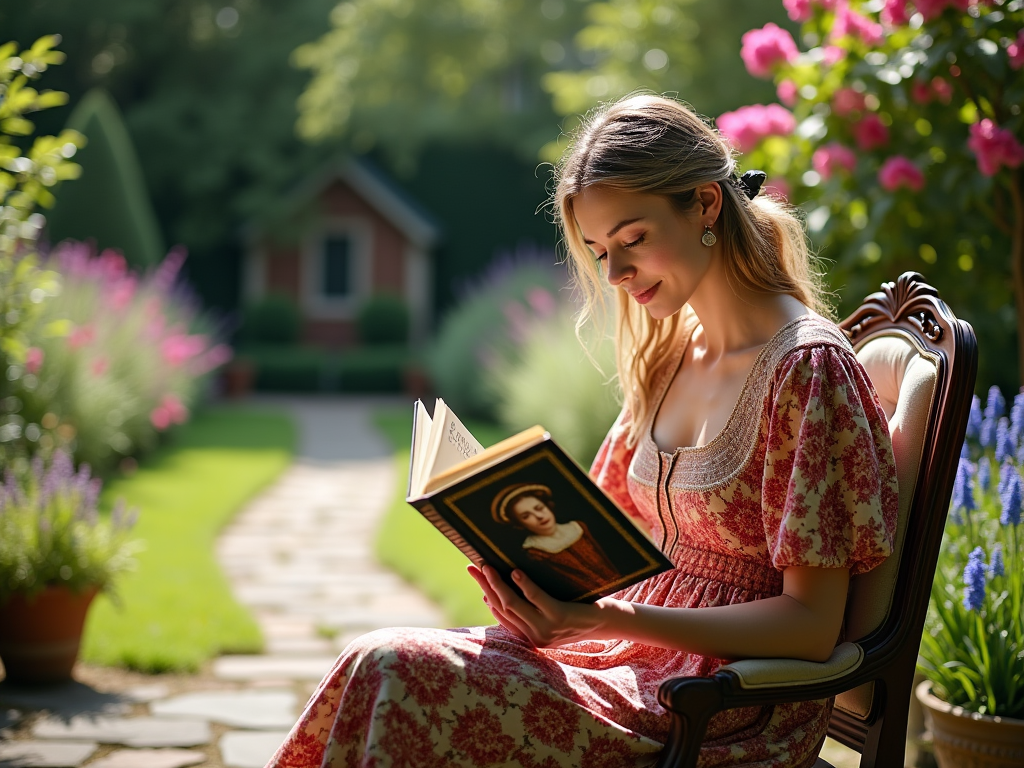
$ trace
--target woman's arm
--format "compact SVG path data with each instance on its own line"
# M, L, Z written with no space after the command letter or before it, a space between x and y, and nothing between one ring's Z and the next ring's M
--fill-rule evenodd
M784 570L783 595L745 603L699 608L670 608L637 604L607 597L592 604L564 603L549 596L519 570L512 575L527 600L516 595L492 568L469 569L484 591L484 598L496 619L508 629L539 647L552 647L575 641L621 639L724 659L761 658L796 658L820 662L830 657L842 625L849 580L849 569L794 566Z

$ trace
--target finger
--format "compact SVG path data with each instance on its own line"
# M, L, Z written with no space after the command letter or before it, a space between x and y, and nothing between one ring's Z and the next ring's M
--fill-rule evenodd
M525 572L518 569L512 572L512 579L520 589L526 599L545 615L549 615L557 611L561 602L553 598L545 591L534 583Z
M499 624L518 637L536 647L536 643L533 638L528 626L523 622L515 617L504 612L497 606L491 603L487 603L489 609L492 615Z
M486 566L483 571L491 588L499 600L503 610L507 612L512 610L523 616L532 606L521 598L501 577L495 569Z

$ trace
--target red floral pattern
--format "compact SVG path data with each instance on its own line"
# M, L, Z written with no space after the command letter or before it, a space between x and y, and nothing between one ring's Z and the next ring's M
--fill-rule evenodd
M624 412L610 431L593 466L592 475L626 511L644 522L677 568L622 591L619 598L670 607L700 607L745 602L781 593L781 570L792 565L845 567L859 574L879 564L891 551L897 512L895 472L886 421L864 371L836 328L817 317L787 325L765 348L723 434L703 448L661 453L651 438L648 422L636 447L628 447L629 414ZM669 718L657 701L658 686L667 677L711 674L726 661L621 641L579 643L548 650L533 649L499 627L450 630L396 629L373 632L353 642L312 696L302 716L267 768L273 768L521 765L525 768L651 766L668 733ZM831 701L812 701L782 706L726 711L710 721L699 765L769 768L812 765L824 737ZM663 394L676 368L669 366L659 389Z

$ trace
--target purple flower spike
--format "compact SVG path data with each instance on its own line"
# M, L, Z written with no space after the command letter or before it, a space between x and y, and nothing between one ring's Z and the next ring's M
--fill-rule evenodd
M997 463L1001 464L1006 460L1015 458L1016 451L1016 447L1010 437L1010 420L1005 416L998 419L996 430L995 451L995 458Z
M1005 414L1006 406L1005 399L997 385L992 385L989 390L986 405L984 411L985 418L997 419Z
M961 459L958 464L954 485L951 504L951 508L954 514L954 522L961 522L960 512L972 512L975 508L973 492L973 483L971 465L969 461Z
M965 460L969 460L970 456L969 449L966 439L962 444L960 452L960 459Z
M1001 543L996 543L991 556L989 566L989 572L992 577L999 577L1005 575L1005 569L1003 548Z
M978 484L983 492L988 492L991 488L991 464L987 456L981 458L978 463L978 469L977 474Z
M1004 492L999 495L1002 506L1000 521L1002 525L1018 525L1021 519L1022 491L1022 484L1020 475L1014 470L1006 485Z
M1010 411L1011 433L1014 437L1017 444L1021 436L1024 431L1024 391L1014 396L1013 404Z
M963 604L966 609L975 611L980 610L983 604L985 596L985 577L986 567L984 550L979 546L974 549L969 556L969 560L963 574L965 585Z
M994 447L996 442L997 422L996 418L990 418L986 416L982 422L979 438L979 442L982 448Z
M1006 462L1000 466L1000 474L997 491L1000 496L1004 494L1013 475L1017 474L1012 464Z
M975 394L972 399L969 418L965 437L976 440L979 438L983 419L983 416L979 397Z

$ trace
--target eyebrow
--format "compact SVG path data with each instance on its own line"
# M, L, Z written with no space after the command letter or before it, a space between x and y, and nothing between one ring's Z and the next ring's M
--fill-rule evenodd
M609 238L613 237L619 230L628 225L636 222L642 220L643 216L625 220L620 222L609 231L605 236ZM587 244L594 244L594 241L584 238L584 242Z

